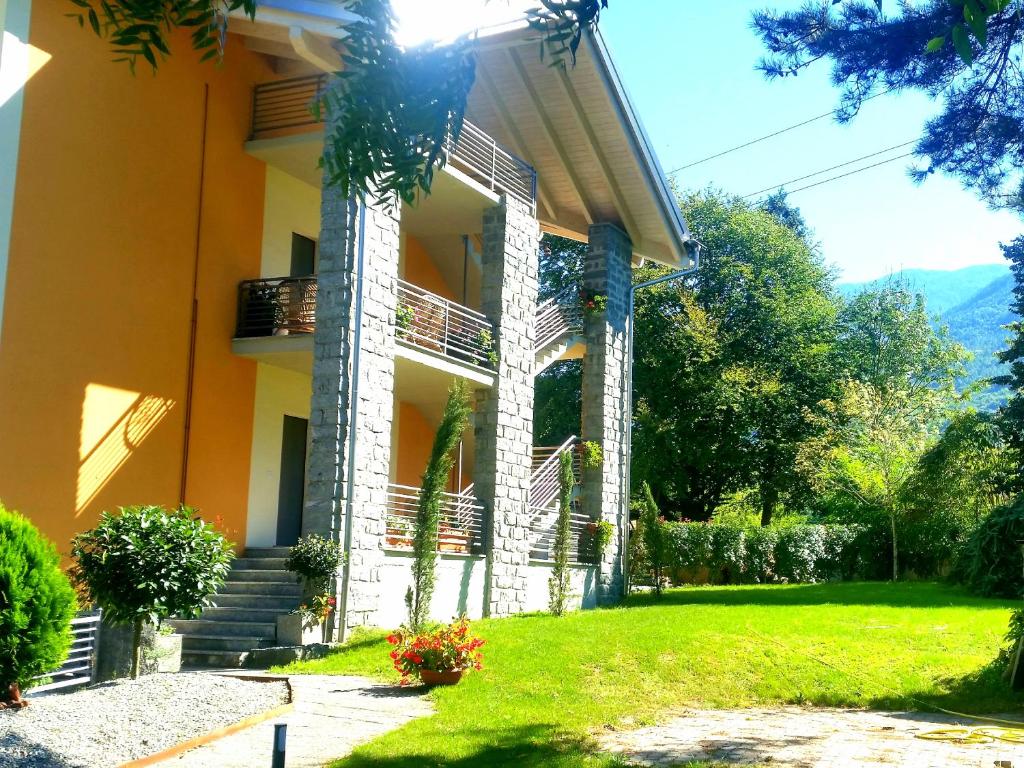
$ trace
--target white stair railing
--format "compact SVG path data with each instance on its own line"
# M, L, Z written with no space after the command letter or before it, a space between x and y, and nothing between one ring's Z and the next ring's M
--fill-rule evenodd
M537 309L535 326L536 330L535 352L539 353L557 341L567 337L583 334L583 316L578 289L571 287L539 305Z

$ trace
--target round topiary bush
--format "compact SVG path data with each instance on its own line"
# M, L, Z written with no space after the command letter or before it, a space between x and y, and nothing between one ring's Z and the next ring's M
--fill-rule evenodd
M76 536L72 544L72 554L76 561L71 576L104 611L106 621L133 626L134 631L133 678L139 674L141 636L145 623L156 624L169 617L194 618L209 604L210 598L224 582L234 555L231 544L210 525L197 517L194 510L185 506L170 511L158 506L133 506L122 508L117 516L104 511L96 528Z
M71 642L70 622L76 611L75 595L68 578L60 567L60 560L55 548L24 516L0 506L0 707L9 694L11 685L24 686L34 677L58 668L66 658Z
M1020 542L1024 537L1024 496L1009 505L996 509L983 519L970 535L963 549L958 571L967 588L976 595L1020 598L1024 592L1024 580Z
M285 568L298 576L299 582L303 584L307 597L326 592L342 561L342 554L339 545L317 534L311 534L300 539L290 550L285 562Z

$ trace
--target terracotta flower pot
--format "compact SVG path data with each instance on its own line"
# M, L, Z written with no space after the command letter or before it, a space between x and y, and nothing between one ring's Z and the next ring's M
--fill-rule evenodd
M437 685L455 685L460 681L464 673L464 670L456 670L436 671L424 669L420 671L420 677L423 683L430 686Z
M21 697L20 686L16 683L11 683L8 687L6 694L6 698L0 698L0 709L20 709L28 706L29 702Z

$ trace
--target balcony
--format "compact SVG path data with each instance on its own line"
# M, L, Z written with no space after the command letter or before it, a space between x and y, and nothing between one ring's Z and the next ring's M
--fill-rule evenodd
M268 160L275 156L274 149L264 146L268 141L279 140L285 145L294 144L296 136L321 130L321 122L313 112L313 105L321 98L328 83L328 75L312 75L260 84L254 87L250 140L254 154ZM536 172L529 164L507 151L483 130L466 120L457 141L450 133L443 146L447 167L462 174L477 185L496 195L507 195L528 205L535 213L537 180ZM313 168L316 164L305 162L309 159L302 155L301 161ZM301 178L304 174L294 173Z
M481 313L402 280L397 280L397 308L395 317L396 357L436 369L446 376L458 375L486 386L492 385L497 361L492 323ZM317 279L311 276L271 278L245 281L239 285L237 319L233 347L236 353L306 373L311 369L312 338L316 322Z
M459 554L481 554L484 549L484 508L475 497L471 486L460 494L444 493L441 504L441 517L438 529L438 551ZM408 550L412 548L420 492L419 488L395 484L390 484L388 489L386 508L386 546L391 549Z

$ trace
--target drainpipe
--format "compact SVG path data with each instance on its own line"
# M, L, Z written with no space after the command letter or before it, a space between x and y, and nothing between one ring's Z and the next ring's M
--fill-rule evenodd
M347 604L350 576L350 555L353 526L353 500L356 437L358 428L358 407L363 299L363 280L365 256L365 201L360 199L358 229L355 234L358 239L358 245L354 286L355 303L353 320L354 330L350 389L351 393L347 441L348 445L347 465L345 483L347 487L346 495L343 549L345 555L342 571L342 582L339 604L340 620L338 641L343 643L347 635Z
M622 499L622 518L624 522L622 537L623 595L629 595L629 527L632 442L633 402L634 313L635 295L637 291L667 282L674 281L698 271L702 245L692 238L687 241L687 251L693 254L691 267L664 275L638 284L632 284L629 289L628 336L626 363L626 406L624 480Z

